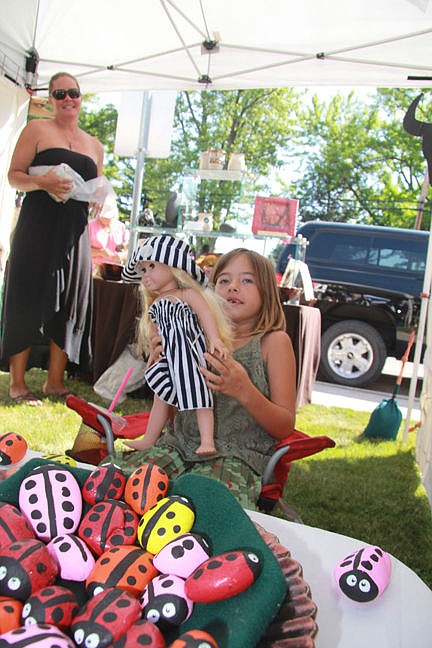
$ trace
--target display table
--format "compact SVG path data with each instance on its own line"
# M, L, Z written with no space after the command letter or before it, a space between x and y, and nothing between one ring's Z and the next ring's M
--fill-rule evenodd
M275 534L279 540L290 552L292 557L302 565L304 579L310 586L313 600L318 608L316 620L319 629L315 641L316 648L407 648L424 648L431 645L432 629L432 592L414 572L396 558L392 557L392 577L385 592L372 603L358 604L339 593L333 579L333 568L342 558L367 544L358 540L320 529L290 522L264 514L248 511L251 518L268 531Z
M94 279L93 344L94 363L93 374L93 383L115 361L134 335L137 315L139 311L138 285L127 283ZM318 368L320 357L321 314L317 308L285 304L286 329L292 341L297 365L297 409L303 405L311 402L312 391Z

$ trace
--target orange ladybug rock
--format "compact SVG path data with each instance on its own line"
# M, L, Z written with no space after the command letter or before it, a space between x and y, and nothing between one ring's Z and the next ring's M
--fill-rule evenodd
M218 645L213 637L208 633L202 630L191 630L184 633L171 644L170 644L169 648L218 648Z
M141 466L132 473L127 480L124 495L124 500L138 515L142 515L164 498L167 492L169 481L167 473L161 468L155 464L148 463Z
M162 633L156 625L144 619L140 619L136 623L132 624L128 630L116 641L112 644L112 648L136 648L139 646L150 648L166 648L166 645L164 637Z
M26 440L19 434L12 432L0 434L0 466L4 466L18 463L26 454L28 447Z
M99 592L110 587L117 587L126 591L138 598L146 586L159 572L153 565L152 554L134 546L119 546L104 552L97 560L86 581L86 588L89 596L93 596Z
M20 627L21 625L21 614L23 606L22 602L9 596L0 596L0 635Z

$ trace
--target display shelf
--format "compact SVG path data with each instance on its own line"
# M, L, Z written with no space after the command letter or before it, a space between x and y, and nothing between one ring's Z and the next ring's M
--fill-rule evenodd
M208 180L238 181L242 181L246 176L246 172L241 170L209 169L186 169L184 172L184 177L191 177Z
M169 234L174 236L183 235L188 237L193 236L200 238L213 238L224 237L248 240L249 239L261 240L278 238L288 243L303 245L307 246L307 240L301 236L293 236L279 232L277 236L273 233L269 232L263 232L256 234L251 233L225 232L217 230L207 231L195 229L160 227L134 226L129 228L139 233L152 235L156 236L165 234Z

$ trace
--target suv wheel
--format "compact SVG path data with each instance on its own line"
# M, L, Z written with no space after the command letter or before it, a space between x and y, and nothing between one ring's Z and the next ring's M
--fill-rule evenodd
M323 333L321 341L321 353L320 372L325 380L347 386L362 386L372 382L380 376L385 362L386 350L384 342L377 330L368 324L357 320L344 320L331 326Z

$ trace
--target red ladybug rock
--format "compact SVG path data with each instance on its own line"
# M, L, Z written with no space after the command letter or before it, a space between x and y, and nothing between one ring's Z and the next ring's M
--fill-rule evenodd
M90 550L84 541L75 534L64 534L54 538L47 544L47 548L58 566L59 572L59 577L65 580L80 582L84 582L95 565L95 560Z
M138 515L142 515L165 497L168 489L169 480L166 472L161 468L155 464L148 463L138 468L129 476L126 485L124 495L124 499L129 505Z
M166 648L165 640L161 632L156 625L148 621L142 619L130 626L130 627L119 639L112 644L112 648L136 648L140 646L147 648Z
M212 557L197 568L187 579L185 585L185 593L192 601L200 603L208 603L220 601L238 594L245 590L255 582L261 572L262 566L261 560L255 552L238 550L228 552Z
M0 639L0 644L1 648L10 648L8 647L23 648L26 646L31 646L31 648L76 648L74 642L58 628L53 625L47 624L32 624L8 632L2 635Z
M41 541L34 539L25 539L11 544L0 549L0 596L10 596L24 602L34 592L46 586L53 584L57 574L57 567L45 545Z
M208 633L202 630L191 630L184 633L171 644L170 644L169 648L218 648L218 645L213 637Z
M19 434L12 432L11 432L0 435L0 466L4 466L18 463L26 454L28 447L26 440Z
M26 539L34 539L35 537L33 530L28 521L18 508L11 504L10 503L0 502L0 547L6 546L17 540Z
M61 586L52 585L36 592L28 598L23 607L22 612L22 617L23 625L28 625L38 623L52 624L63 630L68 629L74 616L78 609L78 604L75 596L71 590Z
M158 573L157 569L153 566L152 556L153 555L135 546L123 546L110 549L103 553L97 560L92 570L87 579L86 584L87 593L91 596L95 595L101 590L113 587L117 587L125 590L137 598L141 595L146 586Z
M77 646L84 646L88 648L105 648L115 641L131 627L141 616L141 609L138 601L127 592L117 588L110 588L99 593L91 599L79 610L70 627L70 633Z
M54 464L44 464L31 471L23 481L19 489L19 508L28 519L37 537L41 540L48 542L54 537L66 533L74 533L78 526L82 511L82 501L80 485L70 470Z
M0 596L0 635L17 628L21 626L21 613L23 605L22 602L8 596Z
M128 505L121 501L115 500L106 500L94 505L84 516L78 529L78 535L91 549L96 555L100 555L105 551L116 546L134 544L137 536L138 517L134 511L132 511Z
M107 499L118 500L122 497L126 483L126 477L121 469L113 464L109 463L102 466L93 471L85 481L82 490L83 499L88 503L92 505Z

